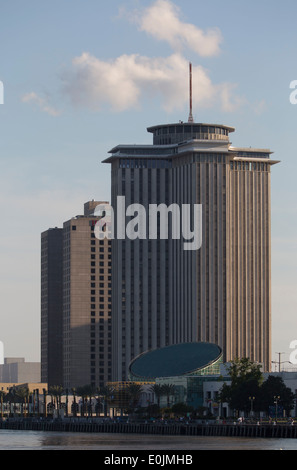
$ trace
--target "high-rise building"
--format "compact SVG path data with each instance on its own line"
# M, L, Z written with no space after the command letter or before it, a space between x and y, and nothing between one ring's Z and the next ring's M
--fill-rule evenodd
M113 380L127 380L130 360L146 351L178 343L199 341L214 343L222 348L225 362L241 356L263 363L265 371L270 369L271 326L270 193L271 166L277 162L271 159L271 150L248 148L233 148L228 137L235 129L224 125L198 124L189 119L187 123L160 125L148 128L153 137L153 145L119 145L110 151L111 156L104 161L111 164L112 187L111 202L114 213L113 267L112 271L113 287ZM125 220L128 225L136 206L131 209L131 204L140 204L145 210L142 220L147 234L134 223L136 237L127 236L119 225L119 216L128 209ZM185 236L177 237L173 207L180 209L179 230L182 235L188 220L188 233L194 230L198 239L202 236L202 246L185 249ZM157 236L150 236L148 227L152 219L151 207L156 212L157 205L160 215L157 220ZM202 209L202 226L195 228L195 204ZM192 208L187 218L181 215L186 206ZM162 232L168 215L168 237Z
M62 345L63 307L63 230L59 228L54 228L46 231L41 234L41 381L50 385L62 385L63 381L62 362Z
M62 229L49 230L42 234L42 289L41 294L43 332L41 338L43 381L48 381L50 385L62 385L66 388L74 388L86 385L91 385L95 387L102 386L111 379L111 248L109 240L98 240L95 236L94 229L99 217L94 215L94 209L103 202L92 201L85 204L84 209L84 214L72 218L64 223ZM54 232L59 233L59 238L53 246L51 252L45 250L46 242ZM47 287L50 273L54 283L51 290ZM58 382L54 371L57 367L61 368L58 376L63 378ZM56 271L50 271L51 262L56 267ZM47 346L51 339L53 347L49 350ZM48 305L52 305L52 310L48 311Z

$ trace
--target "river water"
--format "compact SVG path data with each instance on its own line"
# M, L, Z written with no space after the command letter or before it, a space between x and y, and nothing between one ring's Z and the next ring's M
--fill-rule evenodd
M136 435L120 434L68 433L33 431L0 430L0 450L92 450L101 451L118 452L130 450L135 452L144 450L157 451L186 451L209 450L240 450L287 451L297 450L297 439L272 439L231 437L169 436Z

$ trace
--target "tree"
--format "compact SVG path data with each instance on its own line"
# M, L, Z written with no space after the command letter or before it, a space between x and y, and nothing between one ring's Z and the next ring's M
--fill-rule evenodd
M157 399L157 404L160 409L160 399L162 395L163 397L163 388L162 386L158 384L155 384L151 386L149 390L152 392L153 392Z
M6 395L6 393L5 392L0 390L0 395L1 411L1 420L3 417L3 401Z
M167 407L171 406L170 405L170 397L175 395L175 386L172 384L164 384L162 387L163 396L164 394L167 398Z
M259 400L260 394L260 386L263 379L260 365L253 362L246 358L236 359L232 361L228 369L231 383L230 385L224 383L219 393L219 401L228 403L231 409L241 411L248 412L251 407L251 403L250 399L251 397L255 398L255 403Z
M287 415L289 415L291 410L294 408L294 395L290 388L286 387L284 383L282 378L278 376L269 376L266 380L262 385L260 390L261 394L260 393L261 407L262 411L266 411L267 414L269 414L270 407L274 405L277 397L278 402L283 408L286 412Z
M43 395L44 411L44 417L47 417L47 397L48 393L46 389L47 388L43 388Z
M22 387L16 389L16 395L21 401L21 412L22 416L24 413L26 416L26 403L30 402L29 401L30 393L28 387Z
M185 403L181 402L174 404L171 409L171 410L175 415L179 416L183 416L188 413L193 413L194 409L193 407L189 406Z
M127 386L127 390L129 402L129 408L135 409L139 401L142 391L142 387L140 384L134 383L132 383Z
M233 388L234 387L243 383L247 383L248 381L253 380L259 383L263 380L263 378L260 365L255 363L248 358L243 358L241 359L236 359L232 361L228 370L231 380Z
M83 385L85 386L78 387L76 391L78 396L80 396L82 400L82 403L81 416L84 416L86 409L87 401L89 397L89 401L88 414L92 416L91 403L92 397L95 396L95 388L90 385Z
M14 386L10 388L8 393L7 393L6 397L9 403L9 413L11 416L12 412L12 402L13 404L13 413L15 412L16 394L15 386Z
M59 385L52 385L49 390L49 394L51 395L53 407L54 409L56 408L59 410L61 407L61 397L63 393L63 387Z
M87 404L88 415L91 416L92 416L92 399L95 395L96 393L95 388L91 385L85 385L84 388L84 394L86 398Z
M72 391L73 399L72 405L71 407L73 416L75 417L77 416L78 406L76 400L76 395L77 393L76 388L72 388L71 391Z
M101 398L103 407L104 416L107 417L107 414L111 399L112 399L113 393L112 387L108 385L105 385L107 386L101 387L97 390L97 394L100 396L97 398Z

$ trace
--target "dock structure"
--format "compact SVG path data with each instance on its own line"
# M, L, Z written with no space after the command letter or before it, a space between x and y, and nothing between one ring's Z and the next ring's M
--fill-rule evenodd
M0 420L0 429L23 430L50 432L106 433L119 434L161 435L222 437L238 437L261 438L288 438L293 439L297 438L297 425L281 424L210 424L160 423L132 423L110 422L99 422L95 420L50 420L18 419Z

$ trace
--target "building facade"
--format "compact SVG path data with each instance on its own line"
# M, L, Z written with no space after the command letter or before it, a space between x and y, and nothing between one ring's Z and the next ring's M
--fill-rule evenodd
M95 236L94 230L99 217L93 215L95 208L103 202L91 201L84 205L84 215L74 217L65 222L61 231L62 235L56 256L60 257L61 267L57 288L62 291L62 296L59 301L59 305L52 309L53 322L42 320L44 327L41 349L45 350L50 337L54 338L52 351L42 355L42 370L46 371L57 365L61 366L61 379L58 383L50 374L42 376L43 381L48 381L49 385L61 385L69 389L89 385L96 387L103 386L111 377L111 250L111 242L107 240L98 240ZM42 292L42 305L49 304L55 296L54 290L49 294L45 288ZM43 268L46 273L49 260L42 259ZM54 351L54 343L56 339L58 351ZM51 232L42 233L42 240ZM52 329L46 325L53 325ZM60 349L60 336L62 346Z
M27 382L40 383L41 375L39 362L26 362L24 358L4 358L4 363L0 367L0 383L23 383Z
M63 230L59 228L54 228L46 231L41 234L41 381L54 385L59 385L63 383L62 355L63 355L62 343L63 339L62 335L63 317Z
M153 136L153 145L119 145L110 151L111 156L104 161L111 164L112 186L111 202L114 212L113 269L113 380L127 380L130 361L143 352L174 344L197 341L214 343L222 348L225 362L238 357L246 357L264 364L266 370L270 369L271 353L270 210L270 190L271 166L277 162L271 159L271 150L233 148L228 136L236 129L227 126L181 122L177 124L155 126L147 129ZM132 219L131 204L139 204L145 208L145 228L149 226L151 219L150 209L153 204L159 215L157 221L157 236L150 237L149 231L136 233L135 239L119 230L119 212L126 211L126 224ZM173 206L182 210L186 206L192 209L184 216L180 213L177 230L173 222ZM189 240L200 239L196 247L185 249L185 239ZM201 207L199 228L195 224L195 205ZM177 232L184 234L185 220L188 224L185 236L176 236ZM162 231L168 216L167 237ZM125 207L118 208L118 201L124 201Z

